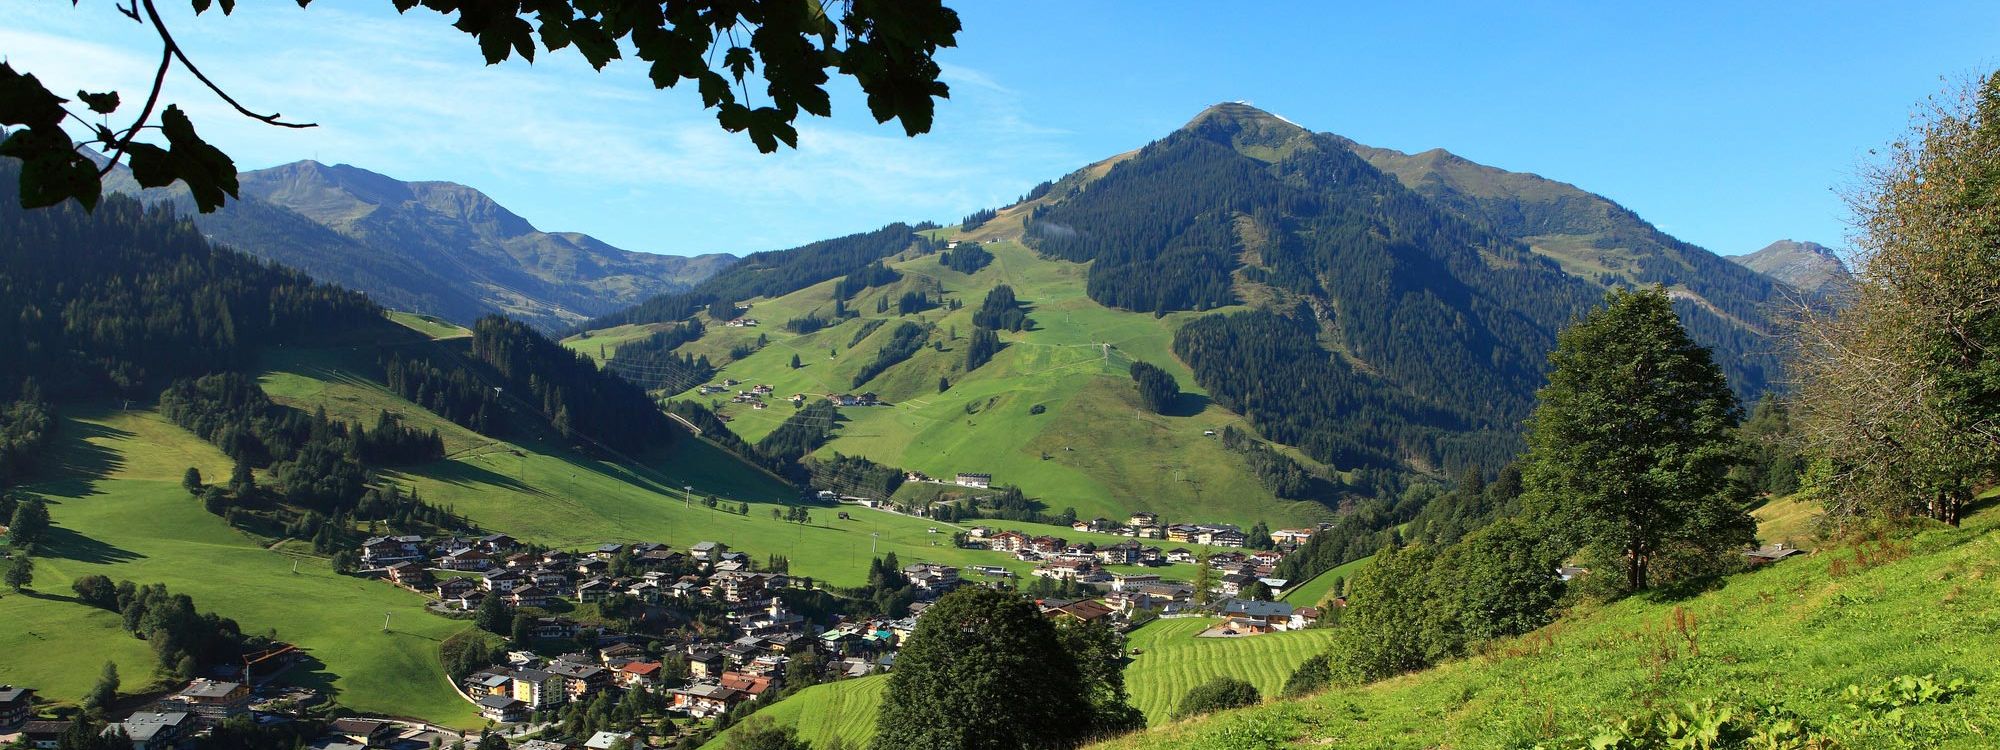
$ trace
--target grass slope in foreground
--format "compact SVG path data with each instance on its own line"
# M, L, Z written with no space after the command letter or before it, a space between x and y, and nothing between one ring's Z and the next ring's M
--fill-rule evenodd
M95 411L71 405L62 426L62 478L27 487L50 501L56 532L37 563L34 596L7 595L0 602L0 681L37 686L59 701L79 699L106 659L118 662L127 690L147 682L155 667L149 648L117 626L116 617L68 599L70 582L94 573L141 583L165 583L172 592L190 594L199 609L235 619L247 633L269 633L307 649L320 665L294 667L286 679L325 690L356 711L418 717L467 728L482 723L445 681L437 653L438 642L470 625L426 613L422 598L378 582L336 575L325 560L274 551L208 513L180 487L181 472L193 465L212 478L226 477L231 463L221 452L149 411ZM385 612L393 615L392 631L381 632Z
M1232 676L1252 682L1266 695L1275 695L1298 664L1325 649L1333 636L1330 630L1312 630L1236 638L1196 638L1197 634L1221 621L1205 618L1159 619L1130 633L1127 646L1145 651L1127 663L1125 674L1132 702L1155 725L1166 722L1187 690L1215 676ZM779 724L796 726L802 738L821 748L837 736L858 747L865 747L872 738L887 675L815 686L758 712L755 716ZM722 748L729 733L723 732L705 748Z
M844 740L849 747L866 748L874 736L879 706L887 686L888 674L815 685L757 712L758 720L796 727L800 738L808 742L812 748L827 748L836 740ZM734 728L719 734L703 746L704 750L723 750Z
M1305 700L1273 703L1161 728L1103 744L1101 750L1153 748L1236 750L1319 745L1364 748L1582 747L1593 729L1650 707L1677 707L1711 698L1738 705L1770 700L1840 733L1844 748L1987 748L2000 728L2000 662L2000 515L1991 507L1956 529L1937 528L1890 544L1828 545L1818 554L1723 580L1719 589L1677 601L1665 596L1639 596L1571 616L1522 639L1496 644L1487 654L1360 688L1336 689ZM1895 676L1933 674L1972 682L1973 692L1944 703L1907 708L1900 724L1877 719L1873 730L1859 729L1841 693L1846 686L1879 687ZM1692 641L1675 628L1676 609L1693 618Z
M1130 633L1126 647L1143 651L1129 662L1124 672L1132 704L1144 713L1150 725L1159 725L1169 720L1184 695L1194 687L1220 675L1246 680L1267 696L1275 696L1298 665L1327 648L1333 636L1332 630L1318 629L1233 638L1200 638L1196 635L1222 621L1205 618L1158 619Z

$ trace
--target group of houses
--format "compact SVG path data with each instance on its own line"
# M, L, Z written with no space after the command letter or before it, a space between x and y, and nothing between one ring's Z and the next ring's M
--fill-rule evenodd
M904 477L905 482L919 482L937 484L947 484L976 489L990 489L993 485L993 478L990 473L972 472L960 472L950 481L934 478L923 472L917 471L906 471Z
M845 407L866 407L887 405L886 402L881 401L879 395L873 392L864 392L859 394L837 393L829 393L824 395L825 399L836 406Z
M704 719L781 690L790 662L809 652L830 676L862 676L882 669L915 627L915 615L930 601L964 584L956 567L920 562L902 567L919 600L909 617L837 619L829 625L816 624L789 610L777 594L794 583L785 573L755 569L749 556L716 541L702 541L682 551L658 543L604 544L588 551L527 550L506 534L475 538L376 537L363 543L364 574L378 574L396 584L435 595L440 605L473 611L495 596L511 608L547 608L558 600L580 604L619 598L646 608L661 609L700 602L722 608L729 626L723 638L666 645L652 633L614 633L557 616L536 617L531 635L537 640L591 645L586 650L545 659L530 652L510 653L508 663L479 670L465 679L460 688L486 718L503 723L523 722L533 713L609 690L644 690L668 697L669 711Z

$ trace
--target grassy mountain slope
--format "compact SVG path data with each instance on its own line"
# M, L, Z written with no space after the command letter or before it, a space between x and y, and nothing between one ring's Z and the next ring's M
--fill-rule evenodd
M447 182L404 182L352 166L305 161L239 174L243 199L195 219L205 233L218 241L305 271L322 280L366 292L383 304L468 323L484 313L501 312L553 331L655 295L682 290L734 262L733 256L718 254L684 257L622 250L580 233L542 232L475 189ZM183 187L143 191L149 200L169 201L193 216ZM108 188L123 192L141 192L122 168L107 180Z
M1992 655L2000 646L2000 514L1989 508L1956 529L1935 527L1906 539L1831 546L1813 556L1725 579L1718 588L1690 597L1644 596L1577 613L1522 639L1493 645L1487 654L1357 689L1336 689L1305 700L1277 702L1157 729L1104 744L1104 748L1236 749L1329 745L1370 748L1584 747L1597 728L1651 707L1671 708L1710 699L1734 706L1773 701L1831 733L1848 748L1988 748L2000 724L2000 697ZM1900 675L1932 674L1971 682L1973 691L1945 702L1907 706L1898 721L1851 705L1841 694L1849 684L1873 689Z
M1845 265L1831 249L1817 243L1788 240L1780 240L1749 254L1729 257L1731 261L1811 295L1821 295L1839 291L1851 281L1852 277Z
M61 476L25 488L51 501L56 532L37 562L35 593L0 597L0 649L25 657L0 659L0 681L34 685L56 700L78 700L106 659L118 663L128 691L147 683L154 667L151 651L119 627L115 615L69 600L69 583L91 573L142 583L166 583L172 592L190 594L199 609L236 619L246 632L269 632L305 648L318 663L296 666L285 679L325 690L351 708L469 727L480 724L472 710L445 682L436 644L469 624L428 614L420 597L383 584L334 574L326 560L267 545L265 541L230 528L180 488L181 473L191 465L214 477L226 477L231 463L220 451L150 412L71 407L62 427ZM384 612L393 613L390 633L381 632Z
M1325 506L1278 499L1260 485L1241 458L1203 432L1248 423L1209 402L1189 373L1169 352L1173 331L1193 313L1155 316L1105 308L1084 294L1085 266L1040 258L1016 242L988 243L994 262L970 275L942 266L936 255L907 254L887 264L904 277L890 286L867 289L845 304L861 316L804 336L783 330L785 320L813 315L832 317L832 280L773 299L747 300L759 328L709 327L705 337L680 348L724 364L719 377L774 385L777 397L765 411L723 402L732 429L753 443L773 430L793 411L782 399L793 394L876 392L892 406L843 409L837 438L819 452L856 455L945 478L962 471L986 472L1050 503L1052 511L1072 505L1082 517L1117 517L1135 510L1153 510L1189 521L1297 523L1325 515ZM988 290L1007 283L1030 308L1034 330L998 333L1005 347L990 362L969 373L962 370L973 316ZM876 354L899 320L933 326L930 342L943 344L943 351L928 347L859 387L852 379ZM1134 359L1150 362L1173 372L1185 394L1173 417L1151 414L1141 406L1127 370ZM618 343L648 334L656 325L625 325L566 339L565 344L592 357L615 353ZM964 300L963 310L935 309L907 316L875 312L878 298L893 301L911 289ZM712 400L693 393L699 382L648 383L679 397ZM728 361L732 348L753 345L761 334L769 345L739 361ZM856 344L853 337L869 324L877 328ZM950 379L949 390L937 392L938 378ZM795 354L804 367L788 367Z

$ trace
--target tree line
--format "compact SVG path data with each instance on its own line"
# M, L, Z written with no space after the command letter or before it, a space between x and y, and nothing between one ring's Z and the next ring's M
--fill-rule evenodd
M889 338L879 348L874 359L865 364L857 371L852 380L852 386L858 388L884 371L904 361L921 349L929 334L925 327L906 321L891 329Z
M655 332L645 338L621 344L607 363L608 370L648 390L664 390L670 393L677 393L706 382L714 376L716 369L706 356L676 353L678 347L701 338L706 330L698 320L688 320Z
M148 398L172 379L250 366L261 347L341 331L369 330L387 324L364 295L316 282L298 272L211 245L194 226L165 207L149 207L121 195L109 196L91 213L72 203L23 211L14 192L19 162L0 158L0 324L0 348L12 353L0 359L0 395L15 398L29 377L39 382L45 399L56 402L86 398Z
M835 286L832 293L835 299L844 300L852 299L856 294L870 288L890 285L902 279L902 274L878 260L861 267L843 277Z
M426 357L404 357L401 353L389 352L379 360L386 386L399 396L454 423L484 435L497 436L502 435L501 410L497 395L475 374L453 363L438 364Z
M738 302L758 297L774 298L856 272L883 259L911 249L928 254L937 244L920 233L937 227L932 223L895 223L873 231L815 242L791 249L753 253L685 292L658 296L627 309L588 321L580 329L591 330L626 324L639 324L686 320L716 301ZM838 300L852 295L835 295Z
M273 403L255 382L242 374L226 373L173 382L160 397L160 411L168 419L218 447L243 469L269 468L286 502L323 513L349 507L359 499L369 478L363 462L379 465L409 465L437 460L443 456L443 442L436 432L402 426L394 416L382 412L373 430L327 418L324 411L311 415Z
M679 430L638 385L599 369L589 358L568 349L525 324L498 316L486 316L475 323L471 345L472 358L490 368L504 384L505 391L526 404L562 434L569 437L582 437L616 451L636 452L671 442Z
M171 593L164 584L136 585L129 581L112 582L106 575L87 575L74 580L72 587L80 603L117 613L126 632L148 641L156 658L157 672L161 676L183 681L200 674L202 665L226 664L235 661L245 652L265 647L269 643L264 639L245 635L233 620L210 613L199 612L189 595ZM116 674L112 672L111 689L116 692Z
M1178 384L1170 373L1150 363L1142 361L1134 361L1129 368L1129 373L1135 384L1142 403L1148 411L1158 414L1166 414L1170 412L1180 395Z

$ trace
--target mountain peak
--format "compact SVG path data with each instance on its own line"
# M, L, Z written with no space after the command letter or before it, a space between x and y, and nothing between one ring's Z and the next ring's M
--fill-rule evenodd
M1182 132L1228 145L1246 155L1268 161L1287 152L1293 145L1312 136L1310 131L1280 116L1240 101L1215 104L1206 108L1182 128Z
M1769 245L1750 255L1766 253L1773 254L1779 254L1802 253L1817 256L1844 265L1834 250L1819 243L1808 241L1797 241L1790 239L1781 239Z
M1753 253L1729 258L1734 262L1811 294L1822 294L1850 283L1851 275L1844 263L1832 249L1815 242L1785 239L1772 243Z

